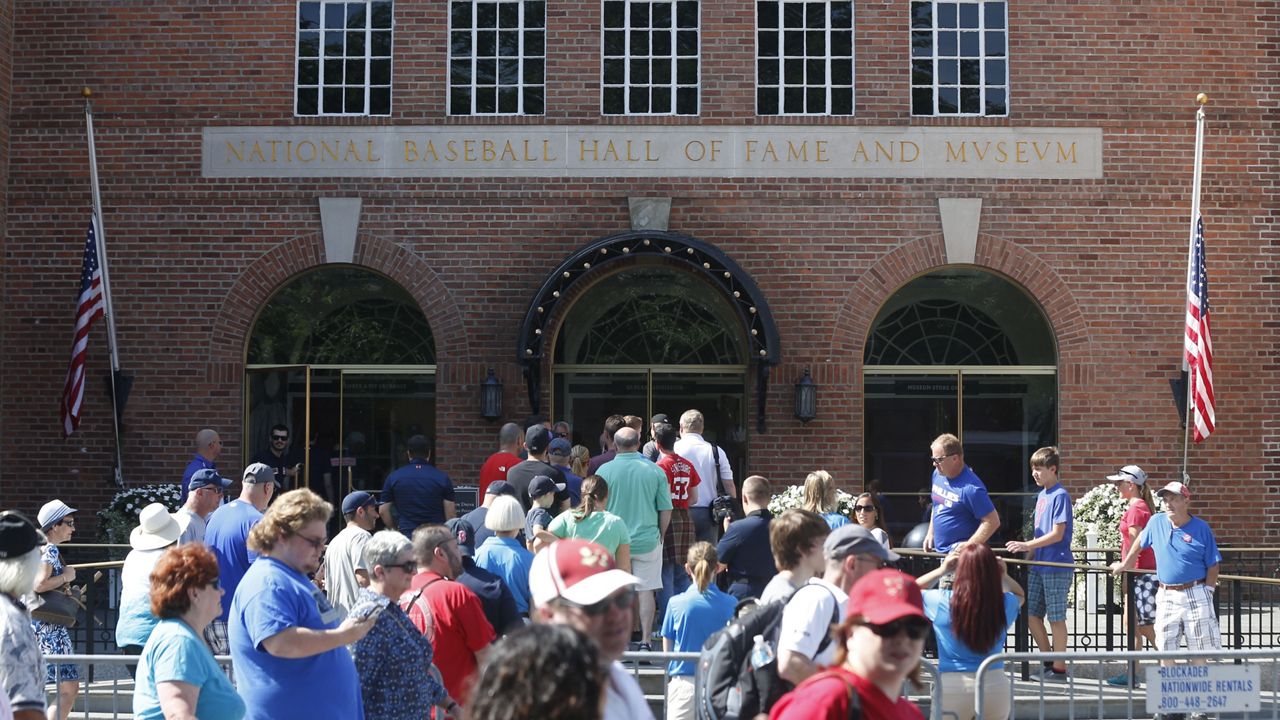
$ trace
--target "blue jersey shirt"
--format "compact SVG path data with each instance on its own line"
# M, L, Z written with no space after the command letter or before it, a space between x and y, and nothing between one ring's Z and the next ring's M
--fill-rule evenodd
M220 584L223 589L221 620L227 621L232 599L239 583L257 557L256 553L248 550L246 542L250 530L263 517L262 513L250 503L238 499L218 508L210 517L206 526L205 543L214 553L218 562Z
M385 480L380 499L381 503L393 502L397 515L397 527L404 535L411 537L416 526L428 524L443 524L445 520L443 501L455 502L454 487L449 477L425 460L414 458L407 464L389 474Z
M275 558L262 557L249 569L232 599L228 636L238 690L248 707L248 720L277 720L281 718L305 718L309 720L364 720L360 683L351 652L342 646L304 658L280 658L268 653L263 646L265 640L289 628L332 629L338 626L343 613L331 605L323 593L300 572Z
M1138 543L1142 548L1151 547L1155 554L1158 581L1167 585L1178 585L1205 579L1208 568L1220 563L1222 559L1211 528L1201 519L1193 516L1183 526L1174 528L1169 513L1158 513L1153 516L1137 538Z
M476 565L487 570L501 578L511 591L518 613L523 614L528 613L531 596L529 577L534 554L515 538L493 535L477 548L474 555Z
M691 584L685 591L675 596L669 601L661 630L662 636L672 641L672 647L675 652L699 652L709 636L725 626L732 618L736 609L737 599L721 591L712 583L705 592L699 592L696 584ZM694 676L698 664L696 660L686 661L670 661L669 674L675 676Z
M1001 634L985 652L975 652L954 635L950 604L953 594L952 590L930 589L923 592L924 612L932 622L938 649L938 672L975 672L984 659L1001 650L1005 642L1005 634ZM1013 626L1019 614L1020 603L1018 597L1007 590L1003 595L1005 630ZM1003 663L994 663L993 669L1003 668Z
M1062 563L1073 563L1071 547L1073 532L1073 519L1071 499L1065 488L1059 483L1050 488L1045 488L1038 494L1034 516L1034 538L1039 538L1052 532L1057 524L1065 523L1064 537L1059 541L1044 547L1034 549L1032 559L1038 561ZM1041 566L1032 566L1031 570L1035 572L1052 573L1072 573L1073 569Z
M978 527L982 518L995 510L985 486L967 464L963 470L955 479L950 479L935 469L932 478L933 526L933 546L940 552L949 552L956 545L969 539Z

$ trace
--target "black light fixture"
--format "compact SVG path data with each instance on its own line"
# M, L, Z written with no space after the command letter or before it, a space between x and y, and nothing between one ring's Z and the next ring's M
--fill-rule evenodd
M795 385L795 417L805 424L816 418L817 386L811 379L810 370L806 368L802 377Z
M495 376L493 368L489 368L487 378L481 383L482 395L481 413L484 418L491 421L499 419L502 415L503 391L503 384Z

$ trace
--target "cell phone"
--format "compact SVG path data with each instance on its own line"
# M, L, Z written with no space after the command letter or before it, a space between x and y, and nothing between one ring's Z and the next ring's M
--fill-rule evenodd
M370 604L367 608L362 608L353 613L353 617L359 621L374 620L386 609L386 606L374 604Z

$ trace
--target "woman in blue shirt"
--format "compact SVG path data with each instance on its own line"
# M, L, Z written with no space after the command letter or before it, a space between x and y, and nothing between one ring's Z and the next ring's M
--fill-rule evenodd
M151 611L160 620L149 636L140 658L133 697L133 714L140 720L159 720L172 717L191 718L202 720L241 720L247 709L202 638L203 630L220 614L223 591L219 585L219 572L215 555L201 543L191 543L167 550L157 562L150 576Z
M961 720L973 720L976 689L975 671L985 659L1003 648L1005 635L1016 619L1025 596L1020 585L1008 576L1006 564L985 545L970 543L948 556L940 567L917 579L921 588L929 588L945 575L954 572L955 576L950 589L929 589L924 592L924 611L932 622L938 648L938 667L941 677L943 715ZM984 700L983 720L1004 720L1009 717L1011 696L1009 678L1003 671L1003 663L997 663L984 676Z
M529 575L534 555L516 537L525 527L525 514L520 501L510 496L499 496L494 500L485 518L485 527L494 532L475 551L474 560L477 565L502 578L511 591L518 611L521 615L528 615L531 596L529 585Z
M826 470L816 470L808 474L803 487L803 495L802 508L816 513L824 518L832 530L850 524L850 519L839 512L837 497L837 491L833 477Z
M718 561L716 548L707 542L697 542L690 548L684 568L692 580L692 584L686 590L669 601L662 626L663 652L698 652L711 634L725 626L734 615L737 599L719 590L713 583ZM692 720L695 715L693 678L697 665L696 661L670 661L668 668L670 679L667 686L667 720Z

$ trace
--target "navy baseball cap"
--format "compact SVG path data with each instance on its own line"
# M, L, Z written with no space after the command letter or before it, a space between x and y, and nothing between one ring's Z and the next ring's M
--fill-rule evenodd
M217 487L225 490L232 482L232 481L219 475L216 470L210 468L207 468L196 471L192 476L188 486L190 492L205 487Z
M487 487L485 493L486 495L505 496L517 497L517 492L514 486L504 480L497 480L490 483Z
M455 535L460 552L463 556L470 557L474 554L474 529L469 522L461 518L454 518L446 521L446 528Z
M353 513L360 508L378 504L377 501L370 493L363 491L356 491L347 495L342 502L342 514L345 515Z
M562 455L567 457L570 453L571 449L571 443L566 438L555 438L550 443L548 453L553 454Z
M530 498L536 498L549 493L563 492L566 487L564 483L556 483L549 476L539 475L532 478L529 486L528 493Z

